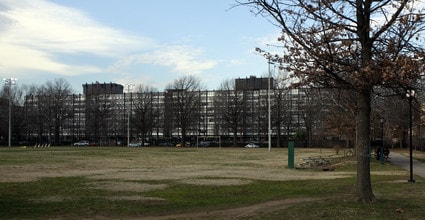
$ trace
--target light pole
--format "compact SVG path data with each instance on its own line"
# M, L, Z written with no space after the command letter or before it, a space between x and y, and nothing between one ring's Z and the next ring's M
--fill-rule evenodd
M380 158L381 164L384 164L384 119L382 118L380 119L381 127L381 137L382 145L380 147Z
M271 151L271 107L270 102L271 104L270 98L271 80L271 74L270 67L272 55L270 53L266 52L259 48L254 49L268 59L268 87L267 91L268 95L268 151Z
M10 148L11 144L11 138L12 134L11 129L11 88L13 84L14 86L17 80L16 78L3 78L5 85L9 87L8 90L8 145Z
M410 177L408 181L409 182L415 182L415 180L413 178L413 165L412 146L412 102L414 98L415 94L415 90L411 89L410 89L406 91L406 96L409 102L409 147L410 165Z
M131 105L131 100L129 99L128 109L127 114L127 147L131 146L130 145L130 121ZM135 85L132 84L126 84L127 86L127 94L130 94L131 87Z
M271 87L271 75L270 66L271 62L270 61L270 56L268 59L268 94L268 151L271 151L271 97L270 93Z

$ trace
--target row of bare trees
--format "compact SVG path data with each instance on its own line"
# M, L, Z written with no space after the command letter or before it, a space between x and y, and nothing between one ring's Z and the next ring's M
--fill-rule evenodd
M52 143L59 143L59 140L62 133L61 130L64 122L72 116L72 109L70 104L69 106L69 97L72 93L72 90L68 82L63 79L59 79L47 82L43 85L39 86L21 86L3 87L1 94L1 103L2 115L4 119L1 124L1 139L4 140L7 135L7 123L9 119L5 117L7 109L6 104L10 98L12 109L11 120L12 118L12 136L17 140L23 140L23 136L30 132L37 134L38 141L42 142L43 137L47 134ZM25 102L37 96L38 102L37 106L29 111L25 107Z
M41 86L21 87L4 88L1 101L1 110L4 119L1 124L1 133L3 142L7 136L7 113L8 93L12 94L13 118L12 129L15 142L27 140L30 135L33 141L40 143L47 142L53 144L57 144L85 139L104 144L111 144L111 138L123 140L127 135L127 120L131 119L130 136L144 142L154 136L173 137L177 132L182 143L188 139L187 135L223 135L230 137L233 146L250 141L264 141L268 129L267 118L267 91L251 91L236 89L234 80L224 80L218 90L209 92L202 89L199 79L192 77L182 77L169 84L166 91L162 93L151 87L140 85L131 93L124 93L122 101L104 94L74 95L68 83L62 79L50 81ZM271 117L273 136L273 147L285 146L289 136L303 140L308 147L321 145L320 141L331 136L347 141L347 146L353 143L356 135L355 122L356 108L354 95L348 90L335 90L320 88L293 88L277 75L271 93ZM407 134L407 103L405 98L396 96L388 97L381 95L374 97L372 102L375 109L372 113L371 126L376 132L382 126L379 119L384 119L387 143L396 138L401 145ZM376 133L371 139L382 138L380 133ZM415 111L418 115L421 107L415 106Z
M2 141L7 138L7 107L8 93L12 94L13 115L13 135L15 142L26 140L31 135L33 142L59 144L65 142L71 142L81 139L88 139L97 143L110 144L118 138L122 141L127 135L127 120L131 119L130 136L143 142L155 136L172 137L177 133L180 141L188 140L188 135L224 135L230 137L233 146L250 141L263 141L267 134L267 91L258 91L236 90L234 80L224 80L218 90L209 92L202 89L199 79L192 77L182 77L169 84L166 91L162 94L152 87L139 85L133 93L121 94L124 98L121 102L104 94L74 95L68 83L63 79L52 80L41 86L22 87L4 88L2 95L1 111L4 119L1 124ZM289 137L296 137L310 147L322 145L321 140L331 137L346 140L347 146L353 143L356 135L355 122L356 109L355 96L348 90L335 90L320 88L292 88L277 76L271 92L271 117L273 136L272 141L274 147L285 146ZM402 144L407 135L408 107L405 97L393 96L387 97L375 95L372 101L374 108L372 113L371 126L376 132L371 139L382 139L381 134L377 132L381 126L380 120L385 119L385 139L389 142L399 140L398 144ZM415 119L419 120L420 107L415 104ZM419 121L415 125L421 125Z

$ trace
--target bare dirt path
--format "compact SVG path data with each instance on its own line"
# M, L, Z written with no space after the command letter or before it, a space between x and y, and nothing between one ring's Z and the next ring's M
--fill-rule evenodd
M138 218L140 219L159 220L176 219L174 220L185 219L235 219L246 218L258 215L259 214L265 214L280 210L285 209L295 204L300 203L314 201L323 199L325 198L292 198L290 199L280 200L274 201L270 201L253 205L236 208L220 210L216 210L200 212L186 213L176 214L161 216L148 216Z

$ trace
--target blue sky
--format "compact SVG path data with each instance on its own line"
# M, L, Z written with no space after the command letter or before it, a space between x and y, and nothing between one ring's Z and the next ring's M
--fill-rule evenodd
M255 52L256 47L273 50L268 44L277 45L279 30L262 17L256 17L245 7L230 8L234 4L234 0L166 0L162 1L146 0L0 0L0 77L18 77L18 84L35 84L40 85L56 78L65 78L77 93L82 92L82 84L96 82L116 82L124 85L129 83L153 86L161 91L174 80L185 75L196 75L207 89L217 89L225 79L244 78L254 74L259 77L267 74L267 61Z

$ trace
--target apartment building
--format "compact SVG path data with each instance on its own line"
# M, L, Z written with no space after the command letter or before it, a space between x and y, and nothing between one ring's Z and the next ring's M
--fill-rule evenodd
M81 140L88 140L93 143L104 145L124 145L128 142L143 141L152 144L167 144L171 145L183 140L191 144L200 138L204 140L220 137L223 142L243 144L247 142L263 143L267 140L268 130L268 82L268 78L259 78L251 77L246 79L236 79L237 88L230 91L186 91L168 90L161 92L137 93L125 92L123 86L115 83L95 83L83 85L84 94L73 94L64 100L65 107L60 120L54 116L50 115L41 108L48 97L27 97L25 105L28 114L34 119L27 134L27 139L48 142L52 142L54 135L54 126L60 126L59 142L72 143ZM278 138L286 138L293 137L295 133L305 128L304 120L299 109L303 101L304 96L301 89L293 89L278 93L276 88L271 87L271 92L272 136L274 141ZM278 114L282 118L275 118Z

